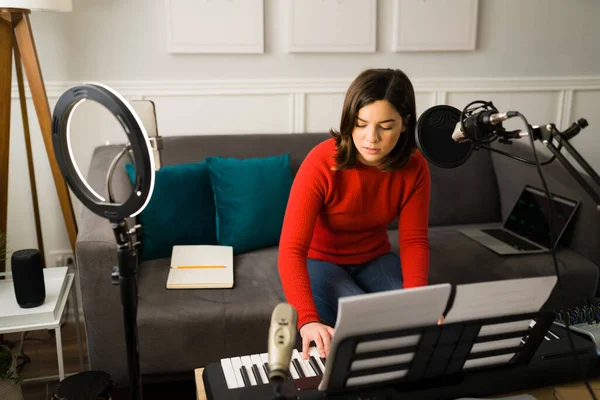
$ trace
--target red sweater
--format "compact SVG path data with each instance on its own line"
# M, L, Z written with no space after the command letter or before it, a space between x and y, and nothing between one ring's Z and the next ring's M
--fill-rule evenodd
M298 328L309 322L320 320L314 304L306 262L307 257L323 260L338 264L359 264L367 262L390 251L391 247L387 233L387 225L398 216L399 246L404 286L408 288L427 285L429 269L428 223L430 194L430 178L428 164L421 154L417 152L403 169L387 172L357 162L356 168L335 171L331 169L335 164L333 157L336 151L334 139L328 139L311 150L301 165L292 185L280 238L278 266L283 289L288 302L296 308L298 315Z

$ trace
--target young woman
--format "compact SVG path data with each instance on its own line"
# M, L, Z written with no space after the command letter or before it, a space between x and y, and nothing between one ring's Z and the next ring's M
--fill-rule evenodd
M331 130L332 137L311 150L300 167L292 186L280 237L278 266L283 289L288 302L296 308L304 358L308 357L309 344L313 341L322 357L327 356L336 321L339 297L427 285L429 268L428 218L430 197L430 176L427 162L416 149L415 139L416 111L414 89L408 77L401 70L371 69L362 72L350 85L344 101L339 132ZM386 228L398 216L400 258L392 251Z

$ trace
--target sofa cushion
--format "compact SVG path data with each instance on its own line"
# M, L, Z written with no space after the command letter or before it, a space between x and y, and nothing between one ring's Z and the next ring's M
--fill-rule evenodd
M215 208L208 167L205 162L169 166L164 166L155 173L155 184L153 194L146 208L139 214L138 219L143 229L140 254L141 261L166 257L170 257L173 245L217 244L215 220ZM132 182L135 178L135 165L126 163L125 168Z
M268 333L271 315L276 305L284 300L277 268L277 246L237 255L234 259L234 273L235 285L233 289L201 289L167 290L165 286L168 273L168 259L154 260L141 263L138 282L139 288L138 320L141 370L145 374L179 372L188 372L222 358L266 352Z
M207 157L206 161L209 167L211 184L213 189L216 209L217 241L221 245L232 246L236 255L252 250L268 247L278 244L288 199L292 183L292 178L289 161L289 153L281 155L266 157L240 159L229 157Z

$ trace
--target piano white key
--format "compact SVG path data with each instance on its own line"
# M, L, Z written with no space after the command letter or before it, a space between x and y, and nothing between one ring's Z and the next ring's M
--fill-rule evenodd
M250 357L253 364L257 367L262 380L262 383L265 384L269 382L268 378L264 370L263 366L263 362L259 354L255 354Z
M292 358L298 360L299 363L304 373L305 377L311 377L316 376L316 374L312 369L308 363L308 362L303 359L301 353L296 349L294 349L293 352Z
M230 359L221 359L221 366L224 374L228 389L232 389L237 388L239 387L237 381L232 364Z
M312 376L317 376L317 374L314 370L312 366L310 364L308 359L306 360L303 359L302 356L301 352L298 353L302 361L309 372L309 375L306 376L308 376L314 377ZM310 346L309 348L309 359L310 357Z
M267 366L269 361L268 358L268 353L262 353L258 356L260 356L262 363L267 363Z
M250 358L250 356L242 356L241 359L242 364L244 365L248 374L251 384L251 385L256 386L257 384L256 377L255 379L254 373L252 370L252 362Z
M312 355L316 360L317 364L320 368L322 373L326 372L325 371L325 366L321 360L319 352L315 346L309 348L309 355Z
M240 371L240 367L243 365L241 361L240 357L233 357L230 359L235 375L236 379L238 383L238 387L241 388L245 387L245 385Z

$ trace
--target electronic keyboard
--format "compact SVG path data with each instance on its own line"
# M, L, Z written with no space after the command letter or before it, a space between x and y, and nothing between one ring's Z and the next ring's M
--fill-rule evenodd
M262 353L249 356L236 357L221 359L221 367L228 389L232 389L264 384L268 384L268 353ZM292 379L296 380L302 378L309 377L322 376L325 370L325 360L320 357L316 347L311 347L309 353L309 359L305 360L301 357L301 353L297 349L293 349L290 365L288 370Z
M310 348L310 359L304 360L301 356L301 352L294 349L289 367L290 379L297 390L298 399L368 399L372 400L400 398L405 399L455 399L459 397L485 396L581 380L581 376L571 351L565 328L553 323L551 330L552 335L548 335L540 344L529 364L524 366L512 366L476 371L443 381L420 382L364 387L342 393L324 393L317 388L325 371L326 360L320 357L315 347ZM273 385L268 382L268 353L263 353L222 359L206 366L203 375L207 400L270 399L274 397ZM589 379L600 373L599 356L596 345L589 337L571 331L571 334L579 361Z

